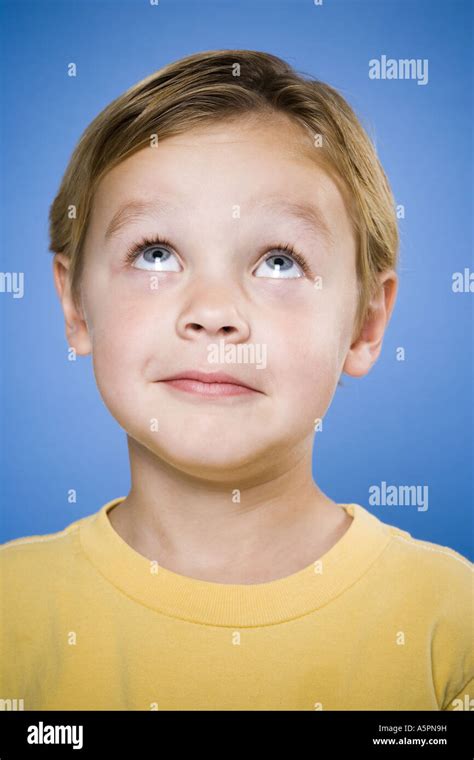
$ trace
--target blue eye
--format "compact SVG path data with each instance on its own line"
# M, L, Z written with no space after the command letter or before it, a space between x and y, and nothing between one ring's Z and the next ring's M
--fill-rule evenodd
M271 278L298 278L303 276L307 273L307 269L305 269L305 262L299 262L293 251L290 255L274 254L267 257L259 266L256 271L263 267L269 266L264 275ZM294 268L296 263L302 272Z
M136 268L151 271L179 271L179 264L175 255L164 246L170 246L169 243L163 240L151 240L145 239L127 251L126 258L127 262ZM141 262L137 263L140 259L142 257Z
M135 268L150 271L168 271L176 272L180 271L180 265L175 253L173 252L171 243L164 238L154 239L144 238L137 243L132 245L126 254L126 262L130 264ZM288 244L272 245L268 250L282 251L266 257L257 268L257 272L263 267L263 276L273 279L294 279L304 277L312 277L312 272L305 258L297 252ZM268 264L273 260L273 264Z

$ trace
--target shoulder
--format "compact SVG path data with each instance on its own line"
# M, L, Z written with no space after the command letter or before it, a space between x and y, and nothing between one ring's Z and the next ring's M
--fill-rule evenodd
M441 584L439 588L452 587L452 584L467 591L472 591L473 573L474 565L469 559L450 547L414 537L409 532L392 525L384 524L385 529L389 534L391 540L388 546L391 557L401 572L414 573L413 580L418 579L422 582L426 581L432 584L435 579Z
M387 592L403 585L406 595L424 590L430 598L439 598L448 591L455 589L457 593L465 598L472 596L474 564L465 556L451 547L413 536L410 532L395 525L361 505L357 504L359 522L365 529L367 535L375 539L375 544L380 546L375 567L380 581L387 584ZM359 540L364 540L364 532L360 528L358 536Z
M394 586L400 588L404 593L405 600L412 598L418 606L420 614L448 615L460 619L466 628L467 612L473 603L473 576L474 565L470 560L451 547L426 540L413 537L410 533L395 526L384 523L384 528L390 538L383 556L386 570Z
M47 636L48 629L54 625L55 616L62 614L61 610L74 604L81 593L87 567L84 560L79 533L80 524L88 517L70 523L66 528L48 534L30 535L10 540L0 545L0 594L3 612L0 625L0 642L3 647L13 646L32 637L37 641L42 635Z
M63 529L55 532L44 534L34 534L12 539L0 544L0 567L3 580L7 583L10 579L17 589L20 578L28 574L32 583L46 574L50 575L69 562L73 556L79 552L79 526L87 517L76 520Z
M415 538L408 532L391 525L385 525L391 537L383 555L390 578L391 593L398 610L409 621L409 629L414 637L421 636L431 667L434 688L440 709L456 709L451 706L459 695L464 695L474 677L474 660L472 644L474 633L474 565L469 559L450 547L425 540Z

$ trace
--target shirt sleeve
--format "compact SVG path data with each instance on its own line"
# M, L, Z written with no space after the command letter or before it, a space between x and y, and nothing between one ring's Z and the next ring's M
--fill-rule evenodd
M474 711L474 678L471 678L458 693L447 702L442 708L442 710L453 711L463 710Z

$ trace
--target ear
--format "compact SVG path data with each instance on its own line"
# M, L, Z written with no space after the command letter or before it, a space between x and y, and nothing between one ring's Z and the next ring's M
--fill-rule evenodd
M71 293L69 273L70 261L66 255L59 253L55 253L53 260L53 274L55 287L62 305L65 320L66 336L69 345L74 348L77 354L84 355L91 353L92 345L87 324L82 311L78 309L74 303Z
M379 285L373 299L371 300L366 318L360 332L349 349L342 371L351 376L358 377L367 374L380 355L384 334L392 313L398 289L398 277L394 270L387 270L379 274Z

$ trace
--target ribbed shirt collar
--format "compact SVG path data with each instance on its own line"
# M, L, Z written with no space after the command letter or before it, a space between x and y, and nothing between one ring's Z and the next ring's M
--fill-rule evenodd
M390 541L389 527L359 504L340 504L354 519L346 532L326 553L310 565L291 575L269 582L254 584L225 584L201 580L178 574L161 566L135 551L114 529L107 514L114 506L124 500L125 496L107 502L98 512L80 520L80 539L83 550L97 570L120 591L137 602L170 617L213 626L249 627L274 624L299 617L321 608L353 584L368 570Z

